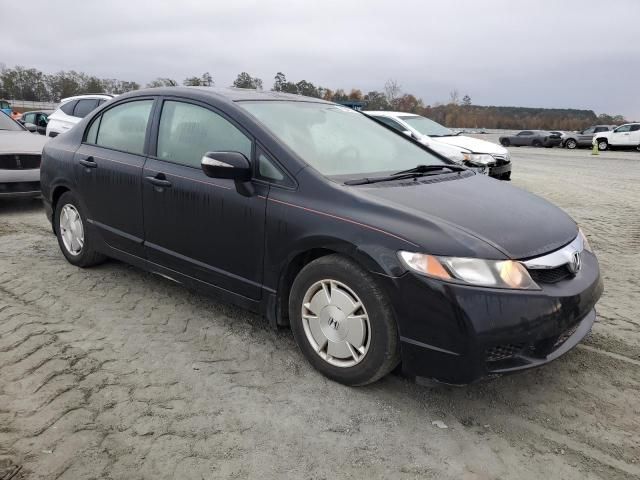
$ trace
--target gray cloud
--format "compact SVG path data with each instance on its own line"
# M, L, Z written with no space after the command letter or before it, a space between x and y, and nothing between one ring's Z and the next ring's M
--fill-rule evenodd
M445 101L453 87L471 96L475 104L586 108L640 120L640 101L636 91L640 74L640 45L637 36L640 2L636 0L619 0L608 2L583 0L523 2L497 0L417 1L348 0L270 1L117 1L103 2L60 0L53 2L0 1L4 31L0 62L34 67L50 72L71 68L104 77L112 77L144 83L160 75L179 79L209 71L218 85L229 85L241 70L261 77L267 88L278 70L293 80L305 79L329 88L381 89L388 78L396 78L406 91L421 96L426 103Z

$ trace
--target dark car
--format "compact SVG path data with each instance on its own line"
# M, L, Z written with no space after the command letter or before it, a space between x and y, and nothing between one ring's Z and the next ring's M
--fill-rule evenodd
M331 379L350 385L363 385L384 376L400 363L406 375L434 378L455 384L543 365L573 348L589 331L595 319L594 307L603 289L597 260L575 222L564 212L541 198L453 163L414 140L396 134L359 112L314 98L253 90L174 87L142 90L125 94L98 108L68 132L45 145L41 174L45 206L64 255L71 264L86 268L111 256L262 314L275 326L290 325L301 351L316 368Z
M31 111L23 113L17 121L28 128L31 124L35 126L35 131L42 135L46 135L46 130L48 123L48 116L54 111L50 110L46 111Z
M524 130L514 135L502 136L498 139L503 147L514 146L518 147L521 146L544 147L549 148L560 145L562 141L562 137L561 134L540 130Z
M580 147L592 147L594 134L602 132L606 132L612 130L616 126L608 125L595 125L579 132L567 133L563 139L562 144L561 145L569 149L574 149Z

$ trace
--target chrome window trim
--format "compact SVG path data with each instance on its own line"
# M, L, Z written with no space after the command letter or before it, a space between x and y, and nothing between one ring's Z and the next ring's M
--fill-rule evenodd
M584 248L583 241L580 233L572 242L558 250L545 255L521 262L527 269L553 269L573 262L573 258L576 253L580 254Z

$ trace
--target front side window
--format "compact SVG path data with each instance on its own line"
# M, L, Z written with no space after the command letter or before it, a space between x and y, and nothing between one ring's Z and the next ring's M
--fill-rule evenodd
M528 136L533 134L533 132L529 131L523 131L519 133L518 136Z
M79 100L74 109L73 116L80 118L84 118L84 117L98 106L98 99L82 99L84 100Z
M251 160L252 141L235 126L219 114L200 106L177 101L165 101L162 110L159 127L157 147L157 158L197 168L200 168L201 160L205 153L216 151L235 151L243 154Z
M35 124L35 114L31 113L27 113L26 115L25 113L22 119L24 122L25 123L30 123Z
M94 120L87 134L86 141L103 147L110 148L136 154L142 154L144 150L144 145L148 120L154 100L141 100L133 101L113 107Z
M598 131L598 129L593 129L595 128L591 127L582 132L582 134L588 135Z
M250 113L305 162L326 176L349 176L377 172L392 172L412 168L418 165L441 165L447 163L403 137L385 128L366 116L348 108L332 104L309 102L271 101L244 101L237 104Z
M419 116L401 116L399 118L408 124L413 128L422 134L432 137L442 137L455 135L454 132L440 124L427 118Z

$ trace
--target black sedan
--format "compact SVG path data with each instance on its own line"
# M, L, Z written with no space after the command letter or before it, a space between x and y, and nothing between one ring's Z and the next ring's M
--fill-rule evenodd
M501 145L505 147L514 146L518 147L521 146L544 147L550 148L552 147L561 145L562 141L562 137L560 133L541 130L524 130L514 135L501 136L499 139Z
M538 197L455 164L416 141L396 134L355 110L314 98L248 90L174 87L142 90L122 95L98 108L67 133L47 143L43 153L42 184L46 210L65 258L75 266L90 267L110 256L263 314L274 327L290 325L300 349L313 366L330 378L349 385L370 384L401 364L406 375L435 378L450 383L462 383L542 365L570 350L588 333L595 319L594 307L603 289L596 257L573 220L562 211Z

